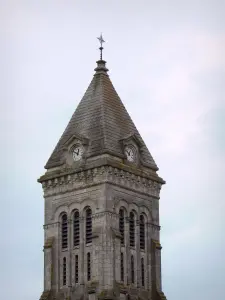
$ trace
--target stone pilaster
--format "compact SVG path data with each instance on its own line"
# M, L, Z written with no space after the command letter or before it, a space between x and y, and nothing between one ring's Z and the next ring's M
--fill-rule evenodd
M51 237L47 239L44 246L44 290L46 290L47 291L52 289L53 270L53 247L54 237Z
M124 268L125 272L124 276L125 282L125 284L129 285L131 282L130 262L131 257L129 243L130 243L129 234L129 218L128 215L125 219L125 234L124 238L125 242L125 258L124 256L125 266Z
M136 261L135 259L136 270L135 274L136 278L136 282L138 289L141 285L141 262L140 245L140 222L138 218L136 221L135 235L136 245Z

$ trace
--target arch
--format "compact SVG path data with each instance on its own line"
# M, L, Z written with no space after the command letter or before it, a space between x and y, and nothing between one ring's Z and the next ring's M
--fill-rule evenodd
M85 211L85 216L86 232L86 244L91 243L92 241L92 211L90 207L87 207Z
M66 212L65 214L64 212L61 216L61 245L63 249L66 249L68 246L68 220Z
M88 208L92 208L90 209L94 212L96 208L96 202L89 198L87 198L83 199L80 203L80 211L81 217L85 217L86 213L86 211Z
M54 210L53 211L53 220L56 222L60 222L61 220L62 215L65 213L68 215L69 211L68 213L68 207L64 204L59 206Z
M114 199L115 211L118 215L119 213L119 211L122 207L124 210L127 217L127 214L129 206L129 202L127 200L118 198L118 199L116 198Z
M75 246L79 246L80 242L80 217L78 209L77 211L76 209L73 213L73 245Z
M121 206L121 202L119 207L118 205L118 210L115 212L119 214L119 211L122 209L124 211L124 215L127 216L127 211L128 211L126 206L122 205Z
M140 215L143 214L145 216L146 220L146 222L151 222L152 220L152 214L148 207L147 207L144 205L143 204L140 208Z
M138 218L139 206L135 203L132 202L129 206L129 215L131 211L132 212L135 214L136 220Z
M77 200L73 200L73 202L68 205L68 215L71 216L71 220L75 211L80 211L80 202Z
M139 238L140 244L140 248L141 250L145 250L145 218L144 214L141 214L139 219L140 223L140 240Z

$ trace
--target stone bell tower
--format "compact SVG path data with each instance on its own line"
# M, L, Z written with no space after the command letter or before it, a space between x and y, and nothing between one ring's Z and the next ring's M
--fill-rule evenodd
M159 197L161 185L165 183L157 174L158 168L140 135L113 86L107 72L106 63L101 56L90 84L48 161L45 167L48 171L37 180L42 184L45 204L44 245L44 290L40 299L45 300L54 299L58 300L67 299L75 300L84 299L90 300L105 299L147 299L155 300L166 299L162 291L161 280L161 255L159 213Z

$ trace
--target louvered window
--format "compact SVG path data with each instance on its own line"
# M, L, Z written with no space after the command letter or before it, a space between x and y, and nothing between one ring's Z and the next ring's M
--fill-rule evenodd
M77 211L75 211L74 216L73 229L74 233L73 231L74 235L74 246L78 246L80 242L80 231L79 216L79 212Z
M87 253L87 280L90 281L91 279L91 262L90 253Z
M124 210L122 209L120 209L119 214L119 228L121 235L121 244L124 245Z
M86 211L86 244L91 243L92 241L92 212L90 208L89 207Z
M121 254L121 280L123 283L124 279L124 256L122 252Z
M130 214L129 228L130 226L129 230L130 228L130 246L133 247L135 246L135 219L134 214L132 211Z
M144 217L142 214L140 217L140 249L144 250L145 248L145 228Z
M131 259L131 283L134 283L134 258L132 254Z
M142 258L141 261L141 280L143 288L145 285L145 281L144 274L145 276L144 271L144 258Z
M63 214L62 217L61 231L62 237L62 248L64 249L68 247L68 228L67 215L65 214Z
M79 263L78 259L78 255L75 255L75 283L78 283L79 280L78 269L79 271L78 266L78 261Z
M63 261L63 286L67 285L66 284L66 276L67 278L66 273L66 259L64 256Z

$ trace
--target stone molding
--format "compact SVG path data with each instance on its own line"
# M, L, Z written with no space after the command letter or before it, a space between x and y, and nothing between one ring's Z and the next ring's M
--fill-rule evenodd
M114 197L113 209L115 210L118 205L119 204L123 201L127 203L128 205L133 204L134 204L140 207L146 207L146 209L149 210L149 209L152 210L153 206L153 199L148 199L148 205L146 206L146 202L143 200L140 201L139 199L138 204L133 198L131 201L131 198L127 198L121 197L115 196L117 197Z
M60 223L61 222L56 221L58 222L56 222L45 224L43 226L44 229L48 229L54 227L52 228L57 227L59 227Z
M93 220L101 218L105 216L110 216L110 217L118 220L120 216L116 213L111 211L101 211L103 212L99 212L91 215ZM57 227L61 225L60 221L56 221L58 222L50 223L43 225L43 228L46 229L50 228L51 227ZM156 224L150 222L146 222L145 224L146 226L158 231L160 230L160 226ZM80 222L83 222L85 218L83 217L81 217L79 218ZM129 217L125 217L126 222L129 223L130 218ZM136 223L137 226L139 226L139 220L137 220ZM69 219L71 223L71 219L69 217Z
M156 180L150 179L144 176L140 176L124 170L109 166L102 166L95 168L73 173L65 175L60 175L52 179L47 179L42 181L42 185L44 192L45 196L47 196L66 193L78 189L90 187L94 185L105 183L110 183L138 192L148 195L150 195L155 198L159 199L159 195L162 183L157 182Z
M156 231L160 231L161 227L159 225L152 223L146 223L147 227L148 227Z
M98 219L102 217L107 215L111 217L112 218L119 219L119 215L114 212L110 211L102 211L104 212L100 212L92 215L93 220L94 219Z

